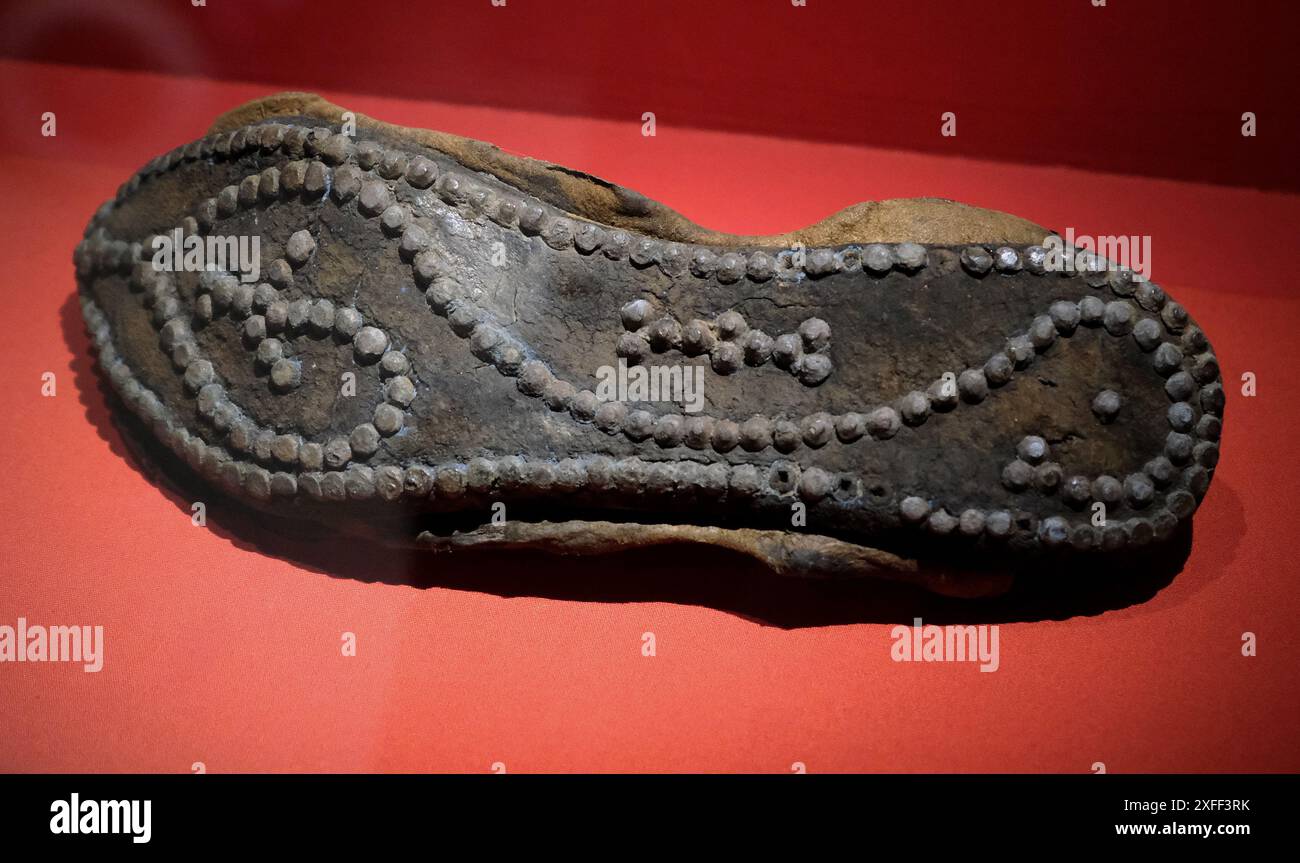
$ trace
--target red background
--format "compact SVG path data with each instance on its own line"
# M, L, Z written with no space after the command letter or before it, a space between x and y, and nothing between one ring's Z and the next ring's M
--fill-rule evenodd
M500 9L487 0L368 0L363 4L341 0L213 1L200 9L183 0L87 3L82 0L0 0L0 56L164 72L192 77L260 82L274 89L310 89L482 105L627 121L651 110L666 124L1032 163L1051 164L1300 191L1294 144L1300 138L1294 44L1298 18L1294 0L1110 0L1100 9L1087 0L809 0L801 9L784 0L510 0ZM959 116L957 139L939 136L940 116L950 110ZM1258 115L1259 137L1241 137L1241 115L1248 110Z
M1160 4L872 3L870 13L815 0L804 10L773 4L620 5L510 2L496 10L481 2L420 8L369 3L364 20L331 4L271 4L269 12L113 3L114 28L55 4L4 10L5 53L128 67L114 71L0 59L2 134L0 233L11 253L0 298L1 368L0 624L103 624L108 645L102 673L59 664L0 664L0 769L189 771L332 770L571 771L790 771L1021 771L1223 771L1300 769L1294 537L1295 341L1300 309L1287 269L1300 209L1282 158L1297 140L1262 110L1259 139L1240 139L1241 100L1290 111L1291 76L1269 68L1284 55L1265 50L1284 27L1249 8ZM109 418L73 298L71 251L93 209L148 157L201 134L215 115L272 87L315 88L339 104L391 121L452 131L590 172L642 191L711 227L738 232L783 232L862 199L939 194L1088 234L1151 234L1155 277L1199 317L1220 355L1229 398L1222 465L1200 513L1186 569L1166 585L966 606L892 591L779 581L721 554L644 554L575 564L519 557L409 559L326 539L278 538L213 500L207 529L190 526L188 497L153 480ZM1001 670L890 661L891 627L918 614L930 622L1000 623ZM1061 87L1089 104L1082 80L1145 130L1043 105L1048 129L1026 121L1031 106ZM938 111L958 111L959 137L938 139ZM1258 397L1243 398L1235 382L1248 370L1258 377ZM640 111L659 112L658 136L640 136ZM58 137L39 136L41 112L57 112ZM1258 635L1259 656L1240 656L1242 632ZM342 632L357 633L358 657L340 655ZM40 397L42 372L57 374L58 396ZM982 108L1006 104L1009 122L993 124ZM642 633L656 634L657 656L641 656ZM1159 117L1192 125L1161 132Z

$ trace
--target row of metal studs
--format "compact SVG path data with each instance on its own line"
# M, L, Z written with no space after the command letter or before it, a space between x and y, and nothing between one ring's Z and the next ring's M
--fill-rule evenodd
M1165 321L1168 322L1174 322L1172 321ZM1158 290L1158 289L1157 288L1157 290Z

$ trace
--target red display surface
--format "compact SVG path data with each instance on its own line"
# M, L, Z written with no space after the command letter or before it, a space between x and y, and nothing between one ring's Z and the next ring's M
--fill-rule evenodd
M481 138L630 186L711 227L743 233L787 231L861 199L938 195L1011 212L1077 234L1151 234L1154 277L1199 318L1219 354L1228 396L1222 464L1197 519L1192 551L1181 575L1145 595L1080 609L972 604L766 578L758 568L719 554L658 552L566 564L532 557L434 558L382 555L340 539L259 536L249 518L211 501L206 528L191 525L190 501L151 479L110 419L75 299L71 252L93 210L151 156L202 134L216 114L267 91L261 86L0 60L4 115L0 229L10 253L0 304L1 391L0 624L103 625L107 647L101 672L59 663L0 663L0 769L27 771L244 771L574 771L841 771L1065 771L1296 771L1300 765L1294 726L1300 707L1293 505L1300 476L1292 446L1300 413L1293 387L1300 312L1289 263L1300 200L1288 194L683 128L661 118L656 138L642 137L638 118L616 122L323 90L328 99L376 117ZM1001 667L991 674L964 663L902 663L891 660L892 628L919 615L928 621L998 624ZM41 137L41 112L56 112L58 136ZM1243 633L1256 635L1259 655L1242 656ZM343 633L356 634L357 656L342 655ZM1252 372L1258 395L1243 397L1239 381ZM43 373L54 372L57 395L42 396ZM643 634L655 634L655 656L643 656Z

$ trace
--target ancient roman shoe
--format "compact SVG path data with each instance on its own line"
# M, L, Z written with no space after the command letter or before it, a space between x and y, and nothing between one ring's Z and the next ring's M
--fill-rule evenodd
M570 169L509 155L485 143L355 117L315 96L288 93L250 103L217 120L210 134L151 160L94 215L74 256L82 305L103 372L151 433L205 479L267 511L368 532L392 525L391 540L432 548L519 547L580 555L671 542L720 544L759 557L781 573L899 577L952 593L982 593L982 572L1051 568L1068 555L1113 563L1167 544L1205 496L1217 459L1225 397L1214 353L1187 311L1152 282L1091 255L1062 254L1052 233L1012 216L932 198L862 203L787 236L741 237L710 232L636 193Z

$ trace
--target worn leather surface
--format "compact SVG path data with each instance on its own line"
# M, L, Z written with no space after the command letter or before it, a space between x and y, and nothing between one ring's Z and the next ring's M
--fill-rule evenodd
M215 142L263 121L301 128L336 128L344 110L305 94L283 94L243 106L218 120L206 141L149 169L98 216L77 256L90 318L134 379L168 410L165 420L144 411L166 444L212 481L279 515L386 532L393 541L460 547L496 542L588 554L602 545L576 541L559 522L590 523L608 547L673 536L699 542L699 528L738 530L721 544L747 551L783 571L825 574L915 569L914 559L1001 573L1050 552L1134 554L1133 522L1143 543L1168 539L1205 490L1217 456L1217 427L1142 507L1116 501L1109 525L1093 525L1087 502L1063 503L1060 488L1010 489L1004 475L1025 437L1042 437L1064 477L1133 476L1168 447L1170 401L1191 404L1191 426L1222 411L1217 365L1195 323L1138 302L1133 287L1078 275L972 271L969 248L1025 250L1048 232L1016 217L932 198L859 204L801 231L771 237L739 237L710 232L642 196L596 178L447 134L398 128L359 116L356 140L334 161L311 150L255 146L224 157ZM302 377L290 392L274 385L254 352L263 335L245 329L256 308L194 320L201 297L214 289L195 273L173 273L174 310L159 318L163 294L115 250L181 224L208 200L274 168L284 178L290 162L321 163L327 184L316 192L261 189L212 223L211 231L261 237L263 264L290 256L290 239L305 230L313 245L274 297L349 310L383 334L386 351L401 354L413 392L396 431L334 470L270 452L269 434L325 446L376 420L393 376L329 325L314 333L310 322L280 340ZM628 329L622 309L644 300L647 327L661 320L715 325L729 312L773 338L821 321L830 333L816 349L831 369L823 378L795 373L770 360L719 373L715 364L672 343L643 355L642 362L704 366L704 414L715 423L765 418L768 444L718 446L713 435L695 443L658 421L677 406L644 405L657 423L644 439L591 420L556 382L590 390L601 366L616 363ZM1161 340L1177 346L1191 393L1172 397L1148 350L1121 327L1077 325L1032 353L1005 384L884 434L842 434L839 420L893 405L966 369L978 370L1058 303L1076 304L1092 296L1158 322ZM232 445L228 418L214 422L160 329L174 316L179 336L210 362L224 403L263 434ZM409 162L421 156L458 184L423 187L356 156L364 141ZM866 245L924 243L925 265L869 272L860 260ZM721 278L718 259L729 253L745 260L767 254L780 271L765 278ZM1011 529L996 536L932 520L940 510L954 521L964 513L1007 513ZM473 339L489 329L519 347L520 361L540 367L536 381ZM581 247L575 235L586 225L605 239L626 231L631 249L619 256ZM535 231L494 209L503 200L541 212ZM1103 423L1091 406L1103 389L1121 394L1119 416ZM823 415L836 432L812 445L804 421ZM514 534L487 523L494 502L506 502ZM804 554L774 556L758 537L776 535ZM1063 520L1066 540L1043 547L1047 519ZM899 509L909 498L927 504L919 526ZM366 212L365 184L381 188L382 206ZM415 254L403 246L413 225L428 242ZM354 373L358 393L341 398L338 381ZM401 209L401 224L386 227L379 210ZM794 446L780 446L782 423L796 429ZM830 268L814 268L817 251L835 255ZM791 525L794 504L806 507L806 524ZM634 251L644 241L657 250L638 263ZM808 261L780 270L794 251Z

